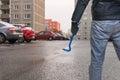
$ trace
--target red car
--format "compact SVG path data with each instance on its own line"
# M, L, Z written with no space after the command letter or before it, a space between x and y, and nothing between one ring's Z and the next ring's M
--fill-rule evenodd
M25 24L15 24L13 25L21 29L23 33L23 37L18 40L18 42L22 43L22 42L26 41L27 42L32 42L30 41L35 39L35 33L34 31L31 27L27 26L23 25Z
M55 33L55 40L66 40L66 38L63 34L57 33Z
M43 40L51 40L55 39L55 34L51 31L41 31L37 33L36 34L36 40L42 39Z

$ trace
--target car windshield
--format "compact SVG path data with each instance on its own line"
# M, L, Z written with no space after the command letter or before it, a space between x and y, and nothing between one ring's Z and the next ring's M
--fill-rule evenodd
M54 33L58 36L63 36L65 35L58 33Z
M28 26L25 26L26 29L32 30L32 27Z

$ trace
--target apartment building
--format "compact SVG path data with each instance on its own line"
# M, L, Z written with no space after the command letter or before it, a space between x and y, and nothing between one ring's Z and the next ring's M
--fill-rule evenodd
M9 5L9 0L0 0L0 20L2 20L8 22L9 22L9 17L10 19L9 14L10 10Z
M1 9L2 13L0 19L1 17L1 20L9 22L12 22L14 24L25 24L32 27L35 31L38 31L45 30L45 21L44 23L45 19L45 0L1 0ZM3 9L2 6L3 6L7 7ZM5 15L6 17L3 16Z
M55 32L61 32L60 27L60 23L58 21L54 21L51 19L45 19L46 29L47 30Z
M92 21L91 14L91 1L90 1L84 12L80 21L81 25L80 23L80 28L77 35L76 34L76 38L84 40L89 40L90 38L91 24L91 19ZM75 6L77 1L78 0L75 0Z

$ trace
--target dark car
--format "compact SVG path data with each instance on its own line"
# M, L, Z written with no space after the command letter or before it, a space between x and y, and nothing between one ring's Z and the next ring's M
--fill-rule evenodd
M66 40L66 38L63 34L57 33L55 33L55 40Z
M15 43L19 38L23 37L23 33L22 32L19 28L17 28L11 24L10 24L6 22L0 21L0 44L3 43L5 43L7 39L9 42L10 43Z
M18 40L18 42L22 42L21 43L25 41L28 42L32 42L30 41L35 39L35 33L34 31L31 27L27 26L23 25L25 24L15 24L13 25L21 29L23 33L23 37Z
M55 38L55 33L54 33L51 31L41 31L37 33L36 34L36 40L41 40L39 39L44 40L54 40Z

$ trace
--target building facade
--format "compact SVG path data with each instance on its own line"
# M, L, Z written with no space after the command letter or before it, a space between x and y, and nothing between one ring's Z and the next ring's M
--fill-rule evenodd
M57 21L52 21L52 19L46 19L45 22L46 26L46 30L52 31L55 32L61 32L60 29L60 23Z
M6 12L5 13L2 7L1 9L2 11L1 17L3 17L3 14L8 16L5 17L7 17L6 19L0 18L4 21L11 22L11 23L16 24L27 24L25 25L30 26L36 31L40 31L45 30L44 22L45 18L45 0L1 0L1 7L4 6L2 5L7 6ZM6 13L8 14L5 14Z
M90 38L91 24L92 19L91 16L91 1L90 1L84 12L80 21L80 27L78 32L76 36L76 38L84 40L89 40ZM75 0L75 6L77 1L78 0Z
M10 6L9 0L0 0L0 20L2 20L8 22L9 22L10 17L9 13L10 15L10 8L9 4Z

